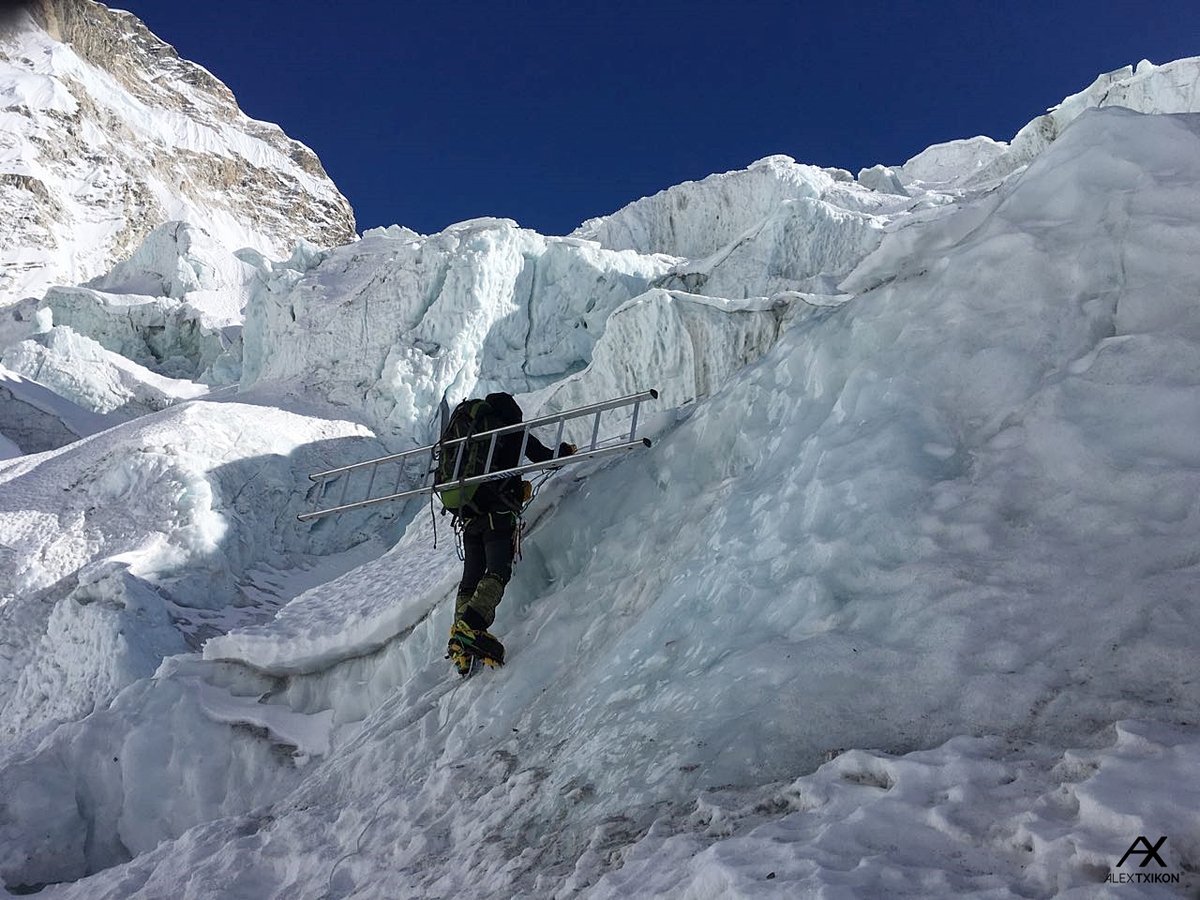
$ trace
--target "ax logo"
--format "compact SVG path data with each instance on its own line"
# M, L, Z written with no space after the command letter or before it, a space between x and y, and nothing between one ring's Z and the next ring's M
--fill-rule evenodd
M1138 868L1145 868L1153 859L1161 868L1166 868L1167 864L1157 852L1165 844L1167 837L1163 836L1152 845L1147 837L1139 836L1125 853L1117 864L1117 868L1121 868L1129 857L1140 854L1144 857ZM1139 850L1140 845L1145 850Z
M1159 868L1166 869L1168 865L1159 852L1166 842L1168 837L1163 836L1153 843L1145 836L1138 836L1116 865L1115 869L1121 869L1131 857L1141 857L1141 862L1135 867L1142 870L1152 862L1156 862ZM1152 871L1148 872L1119 872L1114 870L1109 872L1104 879L1105 883L1120 884L1179 884L1181 880L1181 873Z

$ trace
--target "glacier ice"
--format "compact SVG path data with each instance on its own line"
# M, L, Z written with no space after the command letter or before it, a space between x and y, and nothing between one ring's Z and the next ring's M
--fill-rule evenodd
M265 562L289 569L297 551L339 553L374 537L366 521L378 531L395 510L336 524L314 537L294 519L305 503L302 470L328 465L333 448L345 442L368 454L380 447L362 426L242 403L189 402L103 432L54 452L22 457L0 468L0 545L6 549L0 579L0 619L12 642L0 656L0 699L4 734L10 739L43 723L81 716L129 682L152 673L158 661L230 626L230 609L244 609L252 621L256 603L241 590L250 569Z
M96 413L115 414L114 418L127 419L165 408L181 400L198 398L209 392L209 386L189 381L161 376L90 338L78 334L68 326L58 326L37 337L9 347L0 358L6 368L50 389L60 396Z
M376 233L326 254L307 271L284 267L253 292L247 311L244 336L242 388L275 383L303 386L304 391L336 404L354 406L385 439L423 443L433 438L430 416L444 397L452 403L473 393L504 387L521 394L585 366L612 310L646 290L671 264L669 258L606 250L586 241L544 237L505 220L475 220L430 237Z
M283 263L246 251L244 347L216 357L241 373L239 392L171 406L54 452L0 462L0 621L17 640L0 654L8 748L1 750L0 873L13 885L89 877L45 890L60 897L365 895L597 896L919 890L925 895L1089 893L1138 830L1171 829L1172 864L1195 868L1198 806L1185 782L1200 745L1194 663L1198 439L1200 119L1114 108L1094 97L1064 105L1053 139L1015 166L1023 142L955 141L858 180L779 157L664 192L556 239L493 218L424 236L396 225L327 252L306 246ZM660 388L652 450L565 471L546 482L530 510L525 552L496 622L511 664L462 684L441 659L458 566L451 537L420 503L300 527L305 473L430 440L439 403L498 387L516 392L531 415L653 386ZM86 289L93 305L151 297L162 310L195 292L165 234L160 266L133 265ZM1108 77L1104 91L1144 78L1129 102L1188 102L1186 62ZM277 590L283 608L257 605L258 592L317 552L343 559ZM89 347L56 315L37 347L62 343L61 370ZM120 369L109 347L89 371ZM113 332L101 310L80 328Z

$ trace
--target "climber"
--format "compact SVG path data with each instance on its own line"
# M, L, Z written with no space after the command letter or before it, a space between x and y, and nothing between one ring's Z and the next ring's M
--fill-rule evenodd
M489 632L506 585L510 578L527 486L517 474L506 478L441 491L443 505L454 514L462 537L464 568L456 599L455 617L450 634L447 655L462 675L471 672L473 657L492 665L503 665L504 645ZM520 406L509 393L491 393L483 400L474 399L461 402L451 416L441 441L521 423L524 417ZM438 483L448 483L455 477L456 453L461 446L463 459L457 462L457 477L464 478L483 473L488 444L487 439L442 448ZM519 466L523 433L519 430L498 437L489 471L498 472ZM534 463L574 454L576 446L563 442L555 453L530 433L525 438L525 455Z

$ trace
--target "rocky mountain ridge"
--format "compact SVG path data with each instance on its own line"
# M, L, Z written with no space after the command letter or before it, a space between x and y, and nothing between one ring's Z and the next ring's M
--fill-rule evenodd
M241 111L231 91L203 67L185 60L134 16L90 0L38 0L0 31L0 208L10 213L0 220L0 308L43 293L51 284L77 284L103 273L132 252L154 228L169 220L188 221L231 250L249 247L275 258L287 257L300 239L321 246L334 246L355 238L353 210L326 174L315 154L275 125L251 119Z

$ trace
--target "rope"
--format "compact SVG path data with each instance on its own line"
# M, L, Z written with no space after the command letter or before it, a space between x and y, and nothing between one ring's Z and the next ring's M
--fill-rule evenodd
M430 499L429 503L430 507L431 523L433 531L433 549L437 550L437 524L434 503L434 493L432 490L429 495ZM430 456L430 466L426 475L432 474L436 472L440 444L436 444L431 447Z
M340 864L352 857L360 854L362 840L368 830L381 818L380 810L390 797L384 796L376 805L369 820L360 832L356 841L354 850L342 855L335 863L330 872L327 882L327 887L323 898L332 898L332 882Z

